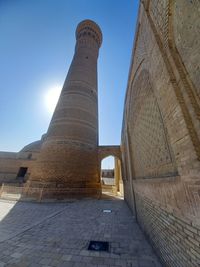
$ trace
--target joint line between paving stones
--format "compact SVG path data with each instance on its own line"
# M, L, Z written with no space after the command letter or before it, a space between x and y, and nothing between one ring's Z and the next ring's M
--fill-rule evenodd
M46 217L40 221L35 223L29 227L28 227L21 231L15 234L4 240L0 241L0 243L2 243L11 239L21 234L22 234L40 224L41 224L48 219L50 219L57 216L58 215L63 212L68 208L68 204L67 207L66 207L63 209L57 212L55 212L52 214ZM71 203L69 204L73 204L75 203Z

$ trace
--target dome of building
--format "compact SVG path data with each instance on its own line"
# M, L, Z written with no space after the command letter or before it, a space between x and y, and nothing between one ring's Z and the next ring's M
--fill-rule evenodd
M31 143L22 148L23 149L19 151L21 152L39 152L42 144L43 142L43 140L38 140L36 141Z

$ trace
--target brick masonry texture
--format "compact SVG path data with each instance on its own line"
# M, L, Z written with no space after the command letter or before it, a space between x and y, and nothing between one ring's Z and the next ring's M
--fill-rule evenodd
M98 113L97 62L99 50L102 40L102 34L100 29L96 23L90 20L84 20L77 26L76 35L76 43L74 56L70 67L59 99L52 118L44 141L41 148L41 151L32 170L29 181L27 186L32 187L42 186L54 188L62 188L71 189L75 188L74 192L80 194L84 189L86 194L90 195L90 189L93 188L93 194L98 196L101 190L98 157Z
M160 206L154 202L144 196L136 194L136 198L138 221L143 230L147 233L147 235L156 251L159 249L160 256L163 260L167 266L191 267L200 266L200 228L193 226L189 220L180 219L179 217L175 217L172 212L168 212Z
M137 24L125 102L121 144L124 187L126 200L162 260L164 265L176 267L189 266L199 266L200 252L199 238L200 218L200 119L199 79L200 75L200 31L199 27L200 19L200 1L165 0L161 1L155 0L141 0L140 5Z

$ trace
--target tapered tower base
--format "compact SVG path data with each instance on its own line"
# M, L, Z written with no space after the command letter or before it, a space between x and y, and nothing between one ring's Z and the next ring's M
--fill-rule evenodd
M26 196L36 198L41 200L46 199L52 199L59 200L73 198L77 199L82 198L89 197L96 198L100 198L102 193L101 187L101 183L82 183L82 187L80 183L69 183L65 184L47 183L28 181L25 186L26 190Z

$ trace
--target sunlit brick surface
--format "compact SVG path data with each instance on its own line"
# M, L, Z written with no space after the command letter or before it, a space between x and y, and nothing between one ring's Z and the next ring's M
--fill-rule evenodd
M97 76L97 62L99 50L102 40L102 34L100 29L96 23L89 20L85 20L78 25L76 32L76 44L74 56L70 67L59 99L47 132L40 154L32 171L29 185L32 187L42 186L56 188L69 188L79 195L85 189L84 195L90 195L90 188L94 189L92 194L97 195L101 192L100 185L100 173L98 159L98 99Z

